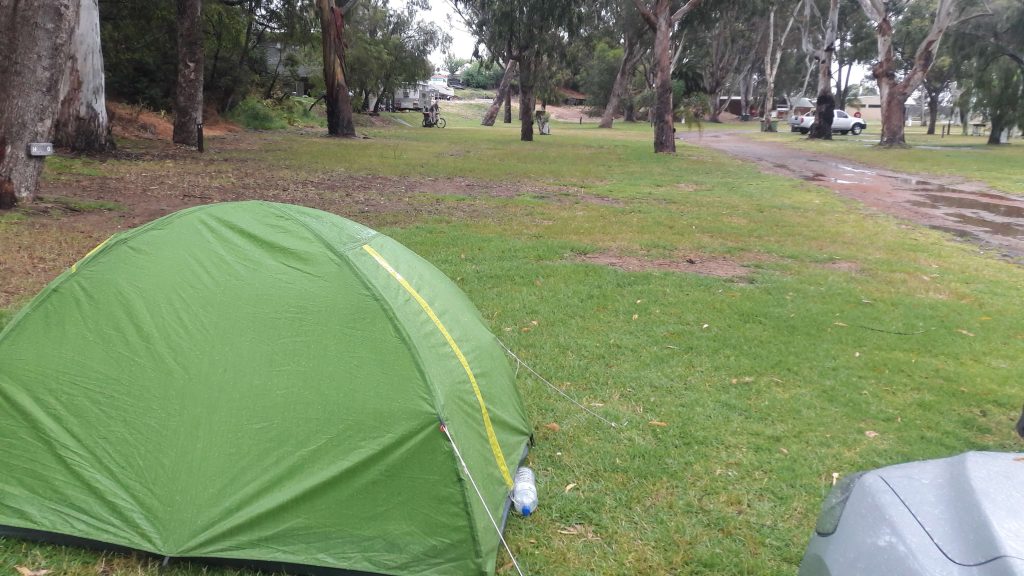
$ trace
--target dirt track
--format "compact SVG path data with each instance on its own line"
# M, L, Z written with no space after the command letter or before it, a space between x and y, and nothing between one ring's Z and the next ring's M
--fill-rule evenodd
M913 175L869 167L829 155L805 151L751 139L742 132L719 133L684 133L678 138L688 143L716 149L759 165L763 171L802 179L830 189L844 196L858 200L870 208L953 234L976 243L1018 263L1024 264L1024 199L992 190L977 182L959 182L942 177Z

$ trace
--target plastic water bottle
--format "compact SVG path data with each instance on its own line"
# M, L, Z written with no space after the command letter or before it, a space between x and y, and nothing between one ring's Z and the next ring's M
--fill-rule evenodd
M518 468L515 474L512 496L513 505L516 511L525 517L530 515L537 508L538 502L538 497L535 482L535 477L533 471L529 468L524 466Z

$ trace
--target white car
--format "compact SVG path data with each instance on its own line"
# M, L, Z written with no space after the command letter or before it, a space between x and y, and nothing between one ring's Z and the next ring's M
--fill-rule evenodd
M839 110L835 110L832 126L832 132L844 135L851 133L858 136L867 126L865 121L861 118L848 115L845 111ZM806 134L810 131L811 126L815 120L815 112L811 111L801 116L791 118L790 123L791 127L791 131Z

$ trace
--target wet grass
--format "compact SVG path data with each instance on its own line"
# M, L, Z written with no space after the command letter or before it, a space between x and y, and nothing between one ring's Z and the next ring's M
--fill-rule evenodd
M995 189L1017 195L1024 195L1024 171L1020 168L1024 163L1024 142L1017 138L1005 145L991 146L986 144L986 137L954 135L944 137L940 135L927 135L923 127L909 127L906 133L909 149L885 149L877 146L878 130L872 130L857 137L837 135L829 142L810 141L798 134L783 132L773 135L758 136L802 149L824 152L870 165L908 173L951 177L961 180L982 182Z
M339 204L339 213L376 225L438 266L464 289L499 336L537 371L621 427L613 430L561 400L520 370L519 381L539 442L530 455L539 481L541 508L530 519L511 518L505 535L527 574L589 575L682 574L794 574L831 476L908 460L947 456L967 450L1020 450L1012 428L1020 402L1019 374L1024 370L1024 314L1019 305L1024 269L990 257L944 234L862 211L858 206L813 185L765 174L721 154L681 144L677 156L652 155L650 128L639 124L605 132L588 125L554 124L554 135L520 144L517 125L480 129L468 112L445 129L371 128L371 140L340 141L289 132L262 135L242 147L217 146L206 159L145 160L111 167L120 179L145 172L146 183L165 188L184 178L193 193L260 197L258 182L272 181L272 190L313 174L326 184L357 176L386 176L390 186L435 179L445 192L382 215ZM70 216L45 236L31 226L44 223L32 217L0 225L0 244L19 247L24 263L0 252L0 288L25 297L32 282L17 283L41 256L62 254L73 262L110 229L59 233L80 216ZM145 557L103 556L75 549L0 541L0 571L20 565L67 574L158 574ZM742 280L656 271L629 272L579 261L577 255L606 253L642 258L730 258L750 269ZM236 574L216 568L171 564L174 574ZM291 201L310 204L334 193L325 188L319 196L303 188ZM547 192L565 188L576 194L562 197Z

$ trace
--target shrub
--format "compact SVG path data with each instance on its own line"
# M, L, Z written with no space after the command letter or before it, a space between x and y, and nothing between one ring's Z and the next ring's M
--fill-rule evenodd
M287 127L288 123L283 117L269 106L268 102L252 97L248 97L227 113L227 118L249 129L265 130L282 129Z

